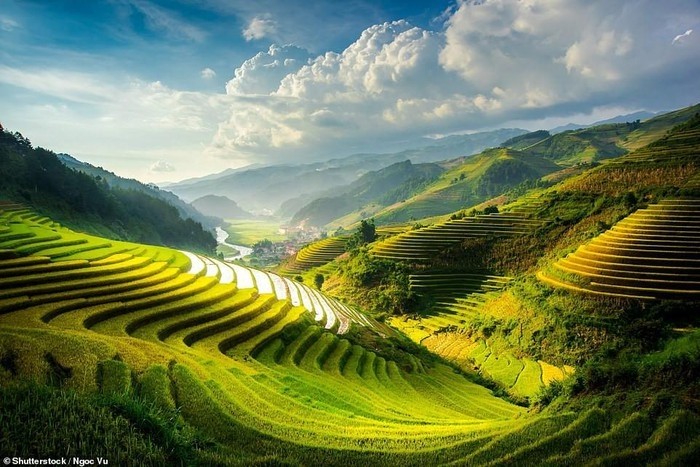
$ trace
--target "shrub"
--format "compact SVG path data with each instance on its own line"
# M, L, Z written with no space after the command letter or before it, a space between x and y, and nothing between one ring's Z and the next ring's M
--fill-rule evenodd
M317 289L321 289L324 283L325 279L324 275L320 273L317 273L314 277L314 283Z

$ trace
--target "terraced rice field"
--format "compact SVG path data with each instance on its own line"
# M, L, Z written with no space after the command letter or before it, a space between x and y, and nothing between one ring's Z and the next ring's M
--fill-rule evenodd
M647 300L663 299L700 300L700 199L678 199L674 200L664 200L645 209L641 209L619 222L610 229L556 263L549 269L538 273L539 279L553 287L600 295L633 298Z
M568 366L559 367L540 360L536 361L528 358L518 358L508 352L494 351L490 346L488 340L481 339L474 341L457 332L435 334L424 340L423 344L433 352L465 368L478 370L483 376L497 382L512 394L521 397L532 397L537 394L540 389L554 381L561 381L568 375L573 373L574 369Z
M541 191L536 194L526 195L521 197L517 200L504 206L503 209L510 213L526 216L531 216L546 203Z
M299 250L295 256L293 261L286 265L282 271L283 274L288 275L298 274L313 268L325 265L344 253L348 237L342 236L331 237L317 241Z
M36 224L23 211L2 212L3 233L0 242L5 258L0 263L0 342L4 359L22 353L22 359L12 366L15 374L41 378L54 368L68 369L63 385L84 389L120 384L131 386L131 378L119 378L125 367L135 370L141 382L159 373L166 403L179 405L185 417L219 439L236 440L256 438L252 448L276 453L280 445L293 444L299 458L322 459L326 452L341 456L345 448L363 448L365 457L382 459L389 451L400 457L413 450L420 459L422 449L436 450L462 440L466 442L503 430L522 410L490 395L488 391L443 367L428 369L410 355L401 363L389 361L336 335L343 325L340 318L352 312L312 289L282 277L189 253L169 250L170 257L161 256L167 249L85 238L71 246L95 243L90 260L22 254L19 249L32 244L35 253L54 252L63 236L80 236L64 229L46 229ZM407 393L419 401L415 407L404 406ZM358 324L372 325L360 314L351 316ZM293 323L298 333L284 332ZM171 385L176 388L177 400L172 399Z
M352 323L364 326L374 325L368 318L347 306L311 288L275 274L228 263L183 251L179 252L159 247L145 247L125 242L113 242L59 228L47 227L35 221L34 216L20 210L10 211L6 210L0 218L5 221L5 229L0 230L0 250L11 256L34 254L41 256L15 259L23 267L0 270L4 289L0 293L0 309L32 305L54 299L86 298L86 305L108 302L112 298L120 301L163 293L162 302L175 301L185 296L194 299L201 295L212 294L218 285L235 284L237 290L253 289L260 295L273 295L276 300L285 300L295 307L302 307L327 328L345 334ZM108 299L92 297L96 293L102 291L105 285L110 285ZM34 285L43 279L50 279L52 283ZM188 293L177 294L173 291L191 288Z
M402 233L403 233L411 229L411 225L401 224L393 224L395 225L382 226L376 227L376 235L379 237L388 237Z
M399 318L394 318L391 324L398 327L418 342L434 333L460 329L477 314L479 309L490 293L498 291L511 280L507 277L490 275L483 273L460 273L450 272L446 273L431 272L409 275L409 283L411 290L422 296L430 297L432 304L431 309L422 314L418 320Z
M636 150L629 154L619 158L611 163L615 164L644 163L661 163L676 162L685 158L694 158L697 156L698 144L700 141L700 129L695 128L676 132L667 135L653 145L645 146Z
M641 421L635 418L615 423L601 410L536 417L502 400L443 365L428 366L410 354L397 354L395 361L339 336L321 295L278 276L164 248L104 240L72 232L14 206L4 205L0 214L0 359L2 380L29 379L84 391L133 394L164 408L177 408L183 419L231 451L225 456L233 463L296 463L304 465L437 465L451 462L472 465L504 462L521 464L546 463L551 459L586 461L593 452L605 452L612 460L650 461L668 454L682 460L687 453L683 446L700 428L696 415L679 411L657 428L648 428L631 439L618 436ZM322 320L307 312L307 305L325 313ZM615 441L618 450L593 451ZM70 253L71 248L89 247Z
M431 311L444 314L464 314L468 316L479 310L487 293L500 290L512 279L508 277L498 276L483 273L432 272L428 273L411 274L408 279L411 290L422 296L430 296L434 302L434 306Z
M541 221L528 218L524 215L519 213L498 213L453 220L403 233L374 244L372 248L372 254L381 258L396 260L419 261L430 259L444 249L467 238L488 237L503 237L527 234L540 225Z
M414 274L409 277L411 289L418 293L431 297L434 304L429 311L416 318L399 317L390 319L391 325L399 329L416 342L422 344L435 353L467 369L476 369L484 376L497 382L514 395L525 397L532 397L545 385L554 380L562 380L567 373L574 370L559 368L547 363L518 358L507 352L493 352L486 340L481 339L474 341L462 332L469 322L478 319L484 302L491 296L498 293L512 278L474 273L452 273L430 273Z

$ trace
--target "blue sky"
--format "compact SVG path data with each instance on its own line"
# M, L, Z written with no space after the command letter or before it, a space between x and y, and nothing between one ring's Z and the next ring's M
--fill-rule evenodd
M308 160L360 152L386 150L420 137L515 125L534 128L573 121L586 122L640 109L663 110L692 104L700 101L700 4L695 0L648 1L640 0L498 0L446 2L364 1L275 1L186 0L0 1L0 120L7 128L20 131L36 143L144 181L177 180L256 162L273 163Z
M272 43L297 45L315 53L323 53L329 50L340 51L356 39L359 32L370 26L387 20L408 19L415 25L428 27L432 19L440 15L449 3L433 2L392 2L356 1L346 2L340 10L337 2L293 0L281 2L217 1L174 1L118 0L110 1L41 0L37 1L2 1L2 17L17 24L3 31L3 61L16 64L51 67L61 59L64 65L74 64L84 70L107 70L117 73L134 74L145 80L158 80L167 85L189 90L221 89L234 68L246 59L267 48ZM261 36L246 41L244 32L255 18L271 26L260 31ZM205 68L218 70L217 80L201 81L198 71Z

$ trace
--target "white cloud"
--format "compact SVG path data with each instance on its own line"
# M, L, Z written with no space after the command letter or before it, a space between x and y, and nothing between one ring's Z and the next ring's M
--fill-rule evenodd
M438 121L442 106L451 89L456 96L450 106L451 116L456 115L461 106L474 107L474 103L458 96L461 83L455 83L437 64L437 55L443 43L441 35L414 27L403 20L374 26L364 31L358 40L341 53L328 52L308 62L306 52L295 47L273 47L249 60L236 70L234 78L227 84L227 92L237 100L231 105L231 117L220 125L212 149L223 155L245 152L252 154L264 153L272 158L294 151L303 152L305 147L324 147L356 138L373 138L373 134L386 133L387 125L402 125L401 131Z
M163 31L172 37L190 40L196 42L202 42L206 37L206 33L201 29L180 18L174 13L151 2L146 0L124 0L142 14L146 19L152 29Z
M678 12L683 11L688 22L698 20L698 8L689 0L679 0L673 9L660 2L644 1L530 0L517 2L510 0L488 0L483 2L464 2L449 20L446 32L447 45L441 53L441 63L449 70L456 72L482 93L495 85L507 92L514 107L544 107L576 101L585 101L598 92L614 92L623 80L642 81L649 72L656 73L662 65L673 66L678 57L668 57L661 42L657 38L666 26L678 21ZM533 94L542 97L533 100Z
M667 29L700 22L700 12L694 0L678 0L673 7L649 0L487 0L459 2L456 8L447 12L444 30L435 32L413 27L404 20L368 27L357 40L340 53L328 52L308 60L305 50L274 46L241 64L227 85L227 94L232 97L228 118L219 124L210 152L227 157L245 157L270 160L308 155L320 156L322 152L370 150L387 141L434 133L446 133L490 127L511 120L590 112L595 108L612 104L630 108L660 108L693 103L688 93L692 76L700 71L700 48L694 43L668 54ZM683 84L683 90L663 84L671 78Z
M200 75L203 79L207 80L211 80L212 79L216 76L216 72L212 69L207 67L201 70Z
M100 103L116 94L117 89L92 75L85 73L59 69L21 69L0 65L0 82L50 96L81 103Z
M673 45L680 42L681 43L687 39L693 33L693 29L688 29L687 31L682 34L675 36L673 40L672 41L672 45Z
M257 16L253 18L242 32L244 38L248 41L257 40L269 37L275 33L277 28L275 21L271 19L271 15L264 15L262 16Z
M12 31L20 26L16 21L11 18L8 17L3 15L0 15L0 30L6 31L8 32Z
M221 169L223 164L296 160L366 151L378 152L390 142L407 141L427 134L448 134L501 126L508 121L585 114L606 106L634 109L667 109L692 103L700 97L696 84L700 66L700 43L687 35L675 42L684 46L670 47L670 38L700 22L697 0L676 0L673 7L650 0L488 0L460 3L445 15L446 22L440 31L423 30L402 20L368 27L345 50L312 55L302 47L275 45L241 63L227 82L225 95L180 91L162 82L56 68L36 68L0 65L0 85L18 87L32 92L8 92L3 103L8 123L40 143L44 135L52 135L41 144L67 152L94 157L109 168L108 158L132 164L126 175L158 178L166 175L149 171L144 161L167 160L178 169L167 177L195 175ZM176 22L162 21L162 29L176 35ZM32 109L20 100L31 94ZM147 9L152 5L141 0L132 0ZM210 74L206 68L200 71L203 80ZM262 34L278 35L281 31L268 30ZM201 31L188 36L206 38ZM261 29L252 28L251 40Z
M127 77L118 77L107 74L97 75L61 69L29 69L0 66L0 86L8 90L2 103L7 114L2 123L27 135L35 144L44 146L56 151L68 153L93 164L100 165L121 175L147 180L161 181L165 179L164 165L160 171L152 172L143 161L167 160L176 170L167 173L169 179L208 174L221 169L221 162L205 155L206 145L211 141L219 123L226 117L224 110L228 108L227 95L180 91L157 81L149 82ZM30 92L13 92L10 86L20 87Z
M246 61L234 71L234 77L226 84L226 92L231 95L250 95L269 94L278 89L281 81L284 77L297 71L306 64L311 56L307 50L291 45L279 46L272 44L266 52L260 52Z
M152 172L173 172L176 170L174 166L170 163L166 161L162 160L158 160L150 166L149 170Z
M0 65L0 83L26 89L60 101L92 106L93 112L98 113L100 121L121 120L122 125L135 125L156 128L169 128L187 131L200 131L208 128L214 129L217 116L216 109L220 108L225 96L212 96L195 92L180 91L170 88L159 81L148 82L132 79L124 83L110 82L106 78L86 73L60 69L20 69Z

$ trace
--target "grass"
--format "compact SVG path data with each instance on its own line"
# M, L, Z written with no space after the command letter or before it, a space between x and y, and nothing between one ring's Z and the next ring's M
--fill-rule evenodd
M286 235L279 232L281 226L278 222L266 220L227 220L224 229L229 235L227 242L233 244L251 247L257 242L268 239L274 242L283 241L287 239Z
M669 417L656 429L645 443L638 447L624 448L602 459L598 464L607 466L617 465L621 463L641 465L660 460L666 456L673 458L675 453L679 452L681 458L685 456L689 457L698 455L697 431L700 426L700 418L691 412L679 411Z
M521 177L536 178L559 169L556 164L536 156L531 156L504 148L487 149L480 154L466 158L450 161L450 167L435 181L418 194L374 213L373 217L378 224L402 223L447 214L469 206L475 205L522 181ZM515 177L504 176L503 171L514 167Z
M578 441L601 433L607 430L609 423L608 417L601 409L593 409L588 412L569 425L557 432L539 439L533 443L518 448L513 452L505 455L497 460L497 463L501 465L521 465L533 459L545 459L554 455L559 452L567 451Z

